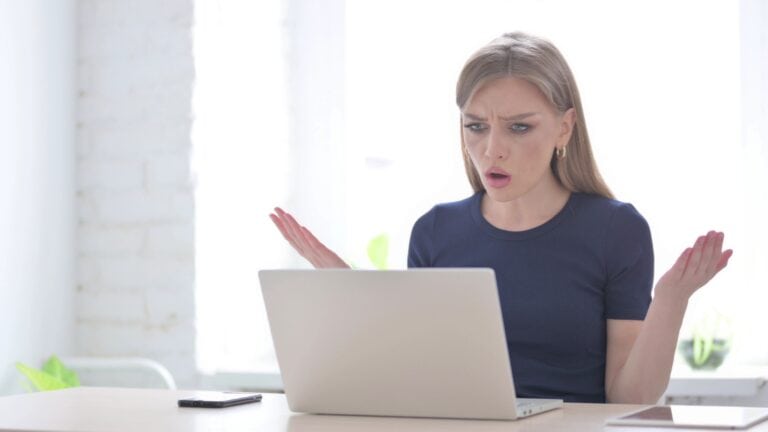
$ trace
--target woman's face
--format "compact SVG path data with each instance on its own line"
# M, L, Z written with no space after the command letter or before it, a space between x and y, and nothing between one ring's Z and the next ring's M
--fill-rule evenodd
M489 196L496 201L506 202L526 195L531 191L548 192L548 188L559 187L550 168L550 163L554 150L567 144L571 133L574 117L573 108L561 114L552 106L537 87L525 80L512 77L504 77L489 81L481 85L467 103L462 111L463 136L464 144Z

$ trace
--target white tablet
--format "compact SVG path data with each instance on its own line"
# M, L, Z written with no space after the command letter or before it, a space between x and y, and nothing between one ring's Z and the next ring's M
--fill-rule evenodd
M768 408L745 407L709 406L653 406L615 418L607 420L606 424L611 425L634 426L677 427L723 429L745 429L768 418Z

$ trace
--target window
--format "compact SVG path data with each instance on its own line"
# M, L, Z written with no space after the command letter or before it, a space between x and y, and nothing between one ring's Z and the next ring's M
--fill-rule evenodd
M275 237L267 216L272 206L284 202L289 193L289 163L291 159L288 130L287 76L283 41L282 4L274 2L197 1L196 6L196 25L194 37L196 77L193 105L195 118L193 129L194 167L197 177L196 200L196 283L198 365L202 371L209 373L224 370L276 370L270 337L257 280L257 269L288 265L288 252Z
M766 363L768 348L751 343L768 324L761 309L766 300L768 253L761 246L768 241L766 192L766 144L762 135L748 132L760 117L741 116L747 87L758 81L743 78L745 61L766 69L766 65L743 49L738 2L635 2L618 5L602 2L511 2L500 0L461 2L342 2L290 2L252 5L233 1L199 2L195 38L198 73L195 138L198 179L198 289L200 365L207 371L276 371L256 276L258 268L307 266L287 246L266 217L273 206L282 204L343 257L361 267L368 267L365 248L369 239L384 232L391 237L390 268L405 268L410 225L435 203L459 199L471 194L462 166L453 90L462 63L475 49L501 33L517 29L548 37L561 49L577 77L597 163L619 200L632 202L650 222L655 245L657 279L698 235L710 229L725 230L727 246L737 250L729 269L692 298L683 332L688 331L698 318L715 308L731 319L735 336L731 362Z

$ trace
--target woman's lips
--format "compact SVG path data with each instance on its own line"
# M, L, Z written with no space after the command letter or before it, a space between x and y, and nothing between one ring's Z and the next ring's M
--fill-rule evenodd
M502 188L508 185L511 181L511 177L508 173L501 169L497 168L492 168L487 170L485 174L486 184L488 187L495 188Z

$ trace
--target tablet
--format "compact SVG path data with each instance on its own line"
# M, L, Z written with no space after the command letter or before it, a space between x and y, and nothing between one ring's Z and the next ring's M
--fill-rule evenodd
M726 429L745 429L768 418L768 408L746 407L704 406L653 406L615 418L607 420L607 425L675 427Z

